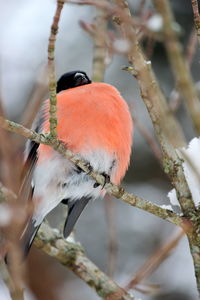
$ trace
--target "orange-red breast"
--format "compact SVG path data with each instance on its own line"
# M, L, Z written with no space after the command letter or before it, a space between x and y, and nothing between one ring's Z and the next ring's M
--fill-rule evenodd
M119 184L125 173L128 167L131 153L132 135L132 119L127 104L115 87L105 83L92 83L84 71L73 71L63 75L58 82L57 87L57 105L58 127L57 125L58 138L64 142L67 148L76 153L90 164L92 168L100 173L105 174L105 178L109 178L114 184ZM27 161L30 169L28 173L32 181L32 197L34 204L34 212L30 221L23 234L22 240L26 251L29 249L37 231L45 216L61 202L68 205L68 216L64 226L64 237L67 237L71 232L79 216L89 200L94 199L101 195L105 194L105 190L100 186L88 175L54 150L46 145L39 145L33 142L28 142L26 152ZM49 99L45 103L35 128L39 132L49 132Z

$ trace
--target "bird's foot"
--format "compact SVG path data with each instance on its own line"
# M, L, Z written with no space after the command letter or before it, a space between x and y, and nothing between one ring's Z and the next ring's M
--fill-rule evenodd
M89 170L85 173L87 174L90 174L93 170L93 169L89 162L85 162L85 167ZM75 170L77 174L79 174L85 171L81 168L82 167L76 166L76 170Z
M102 190L104 188L106 184L110 182L110 176L104 172L100 174L104 177L104 182L102 186ZM93 186L95 188L99 187L100 184L96 182L95 182Z
M85 173L87 174L90 174L93 170L93 169L89 162L86 162L85 166L86 166L88 170L89 171Z

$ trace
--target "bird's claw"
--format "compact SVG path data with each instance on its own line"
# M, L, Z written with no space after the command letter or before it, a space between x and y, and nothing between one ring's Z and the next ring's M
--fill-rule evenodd
M103 172L101 175L104 176L104 184L102 186L102 190L104 188L106 184L110 182L110 176L107 174Z
M95 188L99 187L100 184L96 182L95 182L93 186L93 188Z
M104 172L100 174L104 177L104 182L102 186L102 190L104 188L106 184L110 182L110 176ZM99 187L100 184L96 182L95 182L93 186L95 188Z
M93 169L89 162L87 162L85 166L87 167L89 171L85 174L90 174L93 170Z

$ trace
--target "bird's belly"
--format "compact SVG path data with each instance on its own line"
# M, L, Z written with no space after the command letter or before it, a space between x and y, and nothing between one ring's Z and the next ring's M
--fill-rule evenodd
M65 158L55 152L51 160L44 160L36 166L33 178L34 192L33 199L35 207L35 212L33 217L38 225L48 213L54 208L64 199L69 199L69 201L77 200L83 197L89 197L94 199L105 194L105 191L102 190L101 186L94 187L95 181L88 175L84 172L80 170ZM87 155L82 154L82 157L88 161L95 171L112 175L113 169L114 171L113 157L109 156L106 152L100 150Z

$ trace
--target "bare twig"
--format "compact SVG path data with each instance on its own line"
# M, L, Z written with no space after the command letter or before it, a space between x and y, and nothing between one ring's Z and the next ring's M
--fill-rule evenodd
M92 28L88 26L82 22L82 25L86 31L87 30L93 38L94 42L93 69L93 73L92 78L94 82L103 82L104 78L106 66L106 57L108 49L107 48L108 30L107 26L108 18L106 10L101 10L96 8L96 12L95 24ZM117 248L116 241L116 237L115 224L113 216L113 209L115 208L115 204L110 196L104 197L104 207L107 224L108 248L108 257L107 270L108 274L112 277L114 273L116 262Z
M194 14L194 21L196 29L198 40L200 45L200 17L198 4L198 0L191 0L193 12Z
M162 246L153 253L134 275L130 282L124 287L128 290L134 288L138 283L140 284L142 280L146 279L154 270L158 268L161 263L167 258L172 251L177 245L181 238L185 235L184 231L179 229L173 237Z
M107 14L105 10L101 10L97 9L96 20L94 35L93 34L94 42L94 46L93 67L93 73L92 77L93 81L98 82L102 82L104 78L104 76L106 65L105 58L106 60L106 50L107 30Z
M182 47L178 40L176 33L173 29L174 17L170 5L169 1L165 0L154 0L155 5L158 11L162 16L164 24L163 25L163 29L164 39L167 51L171 64L172 69L177 82L177 86L180 94L182 94L186 102L188 110L191 116L193 122L198 134L200 134L200 103L195 85L193 81L191 73L187 63L183 55Z
M6 187L0 184L2 188L0 194L1 202L6 198L8 202L8 205L10 205L18 207L21 204L16 202L16 198L12 198L12 193L7 189L10 189L15 192L17 192L20 184L20 178L19 174L20 170L20 164L17 158L17 149L15 141L12 136L1 128L0 131L0 151L2 158L3 171L1 175L3 182ZM24 279L23 272L23 268L18 264L21 253L15 234L19 228L19 224L13 220L13 223L8 226L6 230L7 238L9 242L4 245L9 247L10 255L10 262L9 269L11 277L12 285L8 285L10 295L13 300L24 300L23 291L23 283ZM4 114L1 101L0 104L0 113L1 117ZM13 163L15 164L15 168L13 168Z
M116 268L117 263L118 243L117 239L116 222L116 212L117 214L116 207L116 203L110 195L106 195L104 198L105 215L106 217L107 225L108 245L108 252L107 267L107 271L108 275L112 278L114 275Z
M100 174L91 170L91 167L82 159L77 155L73 154L70 150L66 149L66 146L60 141L51 138L47 135L42 134L38 134L32 130L27 129L21 125L5 119L0 116L0 126L8 130L19 134L38 143L49 145L55 150L57 151L83 170L99 183L100 185L104 186L105 182L105 178ZM179 226L184 226L184 219L173 212L169 210L163 208L152 203L137 196L125 192L123 188L114 184L110 182L105 185L107 192L111 194L117 198L131 205L151 213L159 217Z
M129 109L130 109L135 126L143 137L150 148L155 157L159 162L161 165L162 163L162 154L161 150L158 145L157 140L156 142L155 137L145 125L139 120L137 116L138 114L137 109L136 109L133 101L129 103Z
M190 210L195 208L184 174L182 167L182 163L176 153L174 147L179 147L185 144L185 139L180 126L170 111L166 100L157 83L155 76L151 67L151 63L146 61L138 42L137 35L133 27L129 26L131 17L130 11L126 1L115 0L115 3L120 7L123 12L123 19L120 19L121 15L116 16L117 21L122 31L126 37L130 42L131 46L129 57L129 61L133 66L131 72L138 80L140 87L142 98L147 108L153 124L155 132L160 143L163 154L163 159L164 171L169 177L172 183L178 192L180 204L186 216ZM127 22L122 20L128 20Z
M193 58L195 53L197 41L197 38L196 33L194 28L193 28L190 34L187 45L186 50L186 52L185 57L186 55L186 60L189 66L191 66Z
M181 217L169 210L165 209L136 196L126 193L123 188L110 183L105 184L105 189L111 194L135 207L145 210L174 224L184 227L186 223L191 221L190 233L188 233L192 253L195 264L197 278L199 274L199 251L197 229L198 221L196 212L184 175L182 168L181 163L174 150L173 146L182 146L185 142L184 136L178 124L171 113L164 97L157 84L149 62L146 61L140 48L138 42L137 35L133 27L133 22L126 1L119 0L115 0L118 5L114 7L105 1L77 1L81 4L91 4L106 10L109 15L117 14L118 24L130 42L131 48L129 57L130 62L133 66L132 73L139 81L142 95L145 103L150 114L157 136L162 148L164 161L164 167L177 191L178 197L183 211L186 217ZM48 229L46 228L39 233L39 240L36 239L35 244L44 251L50 255L57 258L61 263L71 268L74 272L91 286L94 287L99 295L107 299L131 299L131 296L125 292L96 268L83 254L82 250L76 245L69 244L53 231L48 235ZM93 171L90 166L77 155L66 149L65 145L56 139L57 135L56 96L55 92L56 88L54 58L54 50L59 18L63 6L64 0L58 0L56 12L51 30L48 55L49 59L49 79L50 97L50 134L39 134L20 125L4 119L0 116L0 126L8 130L21 134L27 138L31 139L38 143L42 143L50 146L63 155L86 172L101 185L104 185L104 176Z
M34 241L34 245L46 253L50 256L56 258L60 263L64 265L70 269L79 277L87 283L90 287L94 288L99 296L108 300L113 300L111 299L120 300L137 300L136 298L128 293L120 287L112 280L92 263L85 255L83 248L79 244L71 243L67 242L59 232L51 229L47 223L43 223ZM10 289L13 300L23 300L22 295L16 293L16 289L13 289L13 282L7 273L7 271L3 263L0 268L5 276L4 278ZM2 189L1 194L5 189L6 193L4 196L5 202L7 199L8 191L1 185ZM9 194L9 197L11 193L15 199L17 196L10 191Z
M54 54L56 37L58 30L58 25L60 18L61 12L65 1L63 0L57 0L57 6L53 21L53 23L51 27L51 31L49 39L48 52L48 60L49 80L49 84L50 104L50 111L49 109L50 116L49 120L50 124L50 133L52 137L56 137L57 135L57 107L56 86L56 77L55 73Z
M191 67L192 62L195 52L197 40L195 29L193 29L190 34L187 45L185 53L185 58L189 68ZM182 102L182 98L178 88L177 87L173 89L170 95L169 104L170 108L173 112L177 111L180 106Z
M161 164L162 161L162 153L157 143L154 138L145 126L135 117L134 118L135 124L141 134L144 138L151 149L154 155Z
M96 290L97 294L101 297L108 300L113 300L111 299L120 300L136 300L136 298L128 293L123 289L121 288L94 265L85 255L82 248L77 244L70 243L65 240L58 234L54 231L46 224L42 224L41 229L40 229L34 242L35 246L41 249L50 256L55 258L62 264L70 269L79 277L83 280L91 287Z
M163 158L164 170L168 175L177 192L178 199L183 212L193 224L191 230L187 232L187 235L190 246L191 254L193 258L196 280L198 290L200 294L200 250L199 243L200 239L199 224L199 218L193 201L192 196L185 178L182 166L182 163L178 157L173 146L178 147L184 144L184 138L179 126L171 114L169 114L169 108L165 99L158 86L150 64L146 62L138 42L137 36L134 28L132 28L125 22L120 21L120 16L117 16L119 25L123 26L123 30L131 42L131 49L129 57L129 61L133 66L132 74L138 79L140 86L142 96L154 126L155 132L160 143L163 153ZM123 9L127 16L127 19L132 18L126 1L115 0L116 3ZM178 137L178 144L173 140Z

